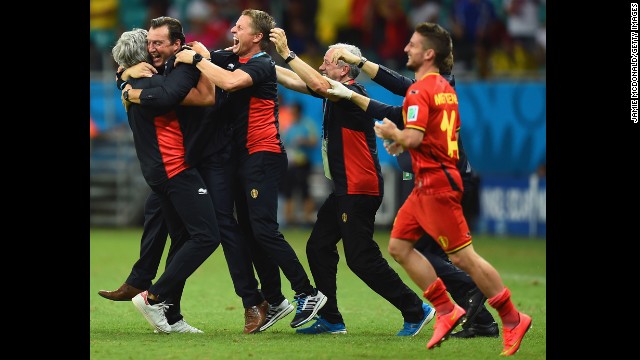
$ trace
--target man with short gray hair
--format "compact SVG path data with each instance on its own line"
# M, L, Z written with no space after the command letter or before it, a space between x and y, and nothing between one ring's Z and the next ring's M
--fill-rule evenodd
M347 332L342 315L338 309L336 294L337 290L337 265L339 258L337 243L342 240L348 267L373 290L401 311L404 323L397 336L415 336L435 315L435 310L421 300L415 292L408 287L386 261L373 237L375 216L382 202L384 185L377 150L376 136L373 130L374 119L348 100L342 100L326 92L332 88L324 76L340 82L355 92L366 95L366 89L354 79L359 75L362 64L350 65L343 61L331 62L333 51L344 49L361 58L361 50L353 45L340 43L329 46L318 72L289 50L283 29L275 28L270 32L270 38L279 53L294 71L277 66L278 83L290 89L323 99L322 154L325 176L333 181L333 190L318 211L317 218L307 243L306 249L310 268L317 286L328 298L327 303L318 313L317 321L309 327L295 331L302 334L317 334L326 333L339 334Z

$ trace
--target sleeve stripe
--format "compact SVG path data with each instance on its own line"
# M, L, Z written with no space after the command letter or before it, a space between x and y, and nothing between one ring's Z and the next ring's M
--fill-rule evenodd
M425 132L425 128L413 125L406 125L405 128L410 128L418 130L422 132Z

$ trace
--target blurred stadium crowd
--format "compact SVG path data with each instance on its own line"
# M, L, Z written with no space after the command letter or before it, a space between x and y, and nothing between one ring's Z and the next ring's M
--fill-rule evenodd
M416 24L424 21L437 22L450 31L454 42L455 72L457 77L482 80L505 79L544 79L546 74L546 0L234 0L90 0L90 71L113 73L116 67L110 52L120 34L135 27L148 29L150 19L165 15L181 19L188 41L198 40L211 49L225 48L231 44L230 29L244 8L255 8L269 12L286 32L290 48L311 65L319 67L328 45L338 42L346 42L360 47L369 59L397 70L403 70L407 59L403 50Z

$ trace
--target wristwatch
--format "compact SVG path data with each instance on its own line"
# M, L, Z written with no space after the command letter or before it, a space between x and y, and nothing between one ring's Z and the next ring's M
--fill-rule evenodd
M123 97L125 101L129 101L129 90L131 89L128 89L123 92Z
M195 65L203 59L203 56L197 53L195 55L194 53L193 60L192 64Z
M360 62L357 66L358 68L362 68L364 64L368 61L368 59L364 57L361 57L361 61Z
M292 51L290 51L288 56L285 60L285 63L289 63L291 61L298 56Z

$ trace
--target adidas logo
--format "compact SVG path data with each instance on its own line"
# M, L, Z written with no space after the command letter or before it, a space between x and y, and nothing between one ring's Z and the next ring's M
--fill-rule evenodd
M229 69L233 69L234 68L234 64L232 63L231 63L227 65L228 70Z
M199 189L198 190L198 194L208 194L208 193L207 189L201 188Z

